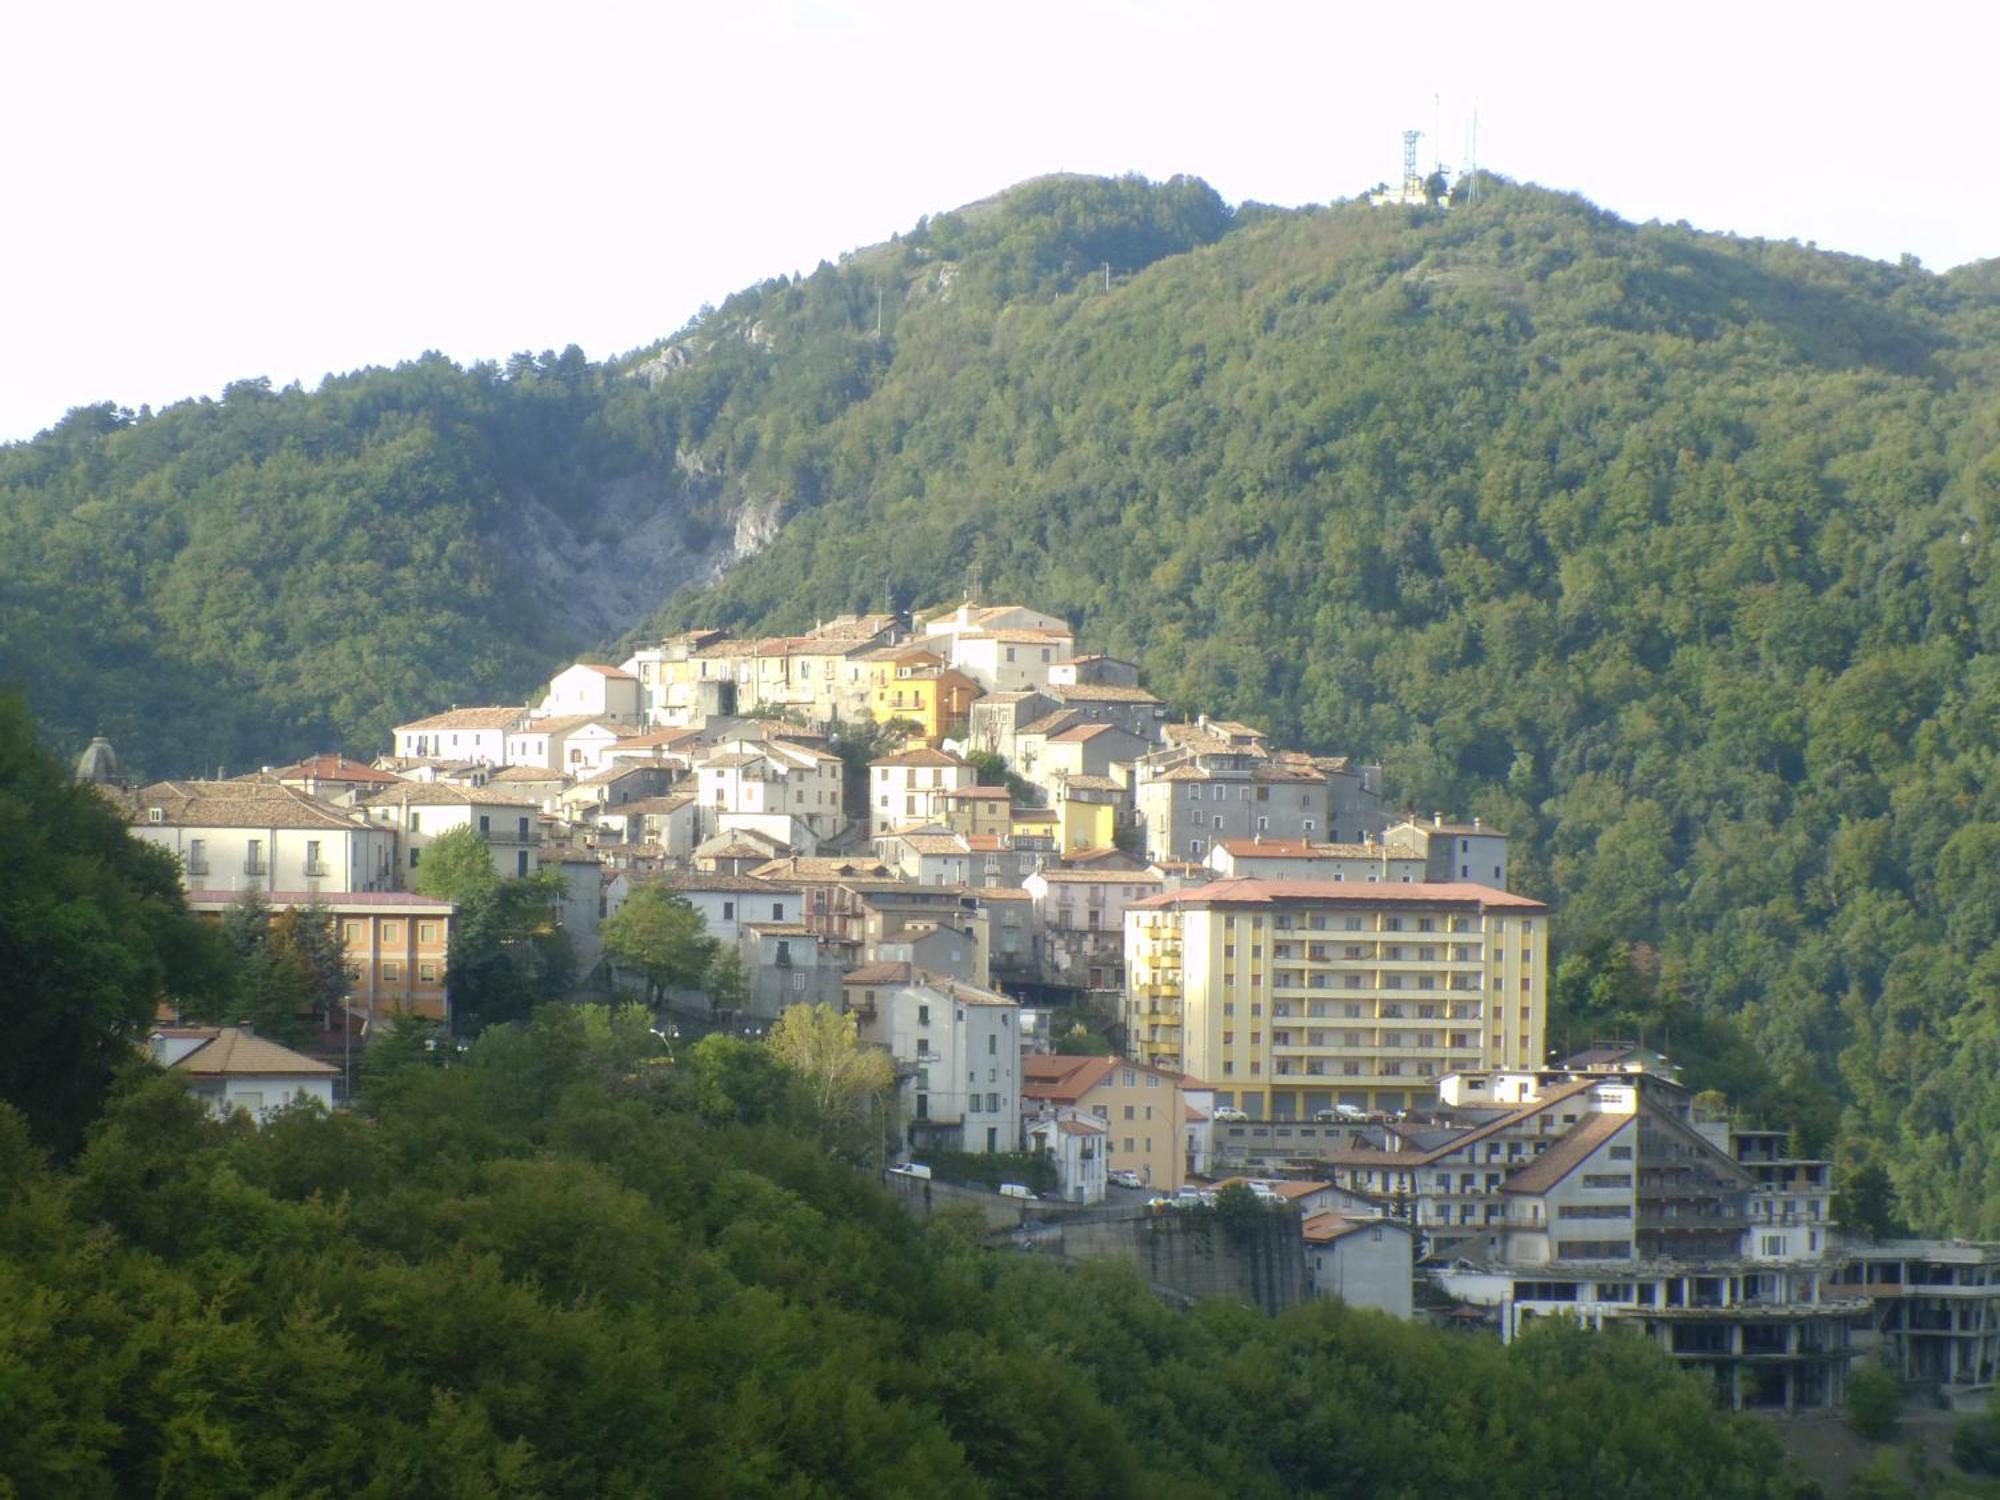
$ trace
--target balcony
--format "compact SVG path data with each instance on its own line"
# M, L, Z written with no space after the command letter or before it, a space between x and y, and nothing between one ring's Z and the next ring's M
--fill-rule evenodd
M330 867L322 861L308 861L303 868L303 875L309 879L317 879L326 878L330 873Z
M205 856L187 858L184 862L184 869L186 874L192 877L205 876L210 873L210 865Z
M246 876L257 877L267 876L269 872L269 865L267 861L261 858L245 858L243 865L243 872Z

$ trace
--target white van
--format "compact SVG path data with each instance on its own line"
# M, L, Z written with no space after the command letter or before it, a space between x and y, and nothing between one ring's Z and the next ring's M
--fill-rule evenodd
M888 1170L891 1174L929 1181L933 1174L930 1166L918 1163L902 1163L891 1166Z
M1016 1183L1001 1183L998 1189L999 1195L1020 1199L1031 1199L1035 1196L1027 1186Z

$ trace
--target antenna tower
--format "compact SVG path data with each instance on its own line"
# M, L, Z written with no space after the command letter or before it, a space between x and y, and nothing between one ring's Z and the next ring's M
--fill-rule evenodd
M1403 190L1406 202L1413 198L1421 198L1423 194L1423 184L1418 167L1418 143L1424 133L1416 130L1404 130L1403 135Z

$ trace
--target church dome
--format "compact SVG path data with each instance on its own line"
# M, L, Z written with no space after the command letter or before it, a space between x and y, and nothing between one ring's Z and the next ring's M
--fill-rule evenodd
M108 784L115 782L119 776L117 758L109 741L102 734L94 737L78 761L75 779L85 783Z

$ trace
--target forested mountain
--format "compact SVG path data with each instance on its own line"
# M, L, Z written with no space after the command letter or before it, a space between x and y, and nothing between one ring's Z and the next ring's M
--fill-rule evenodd
M1379 758L1407 804L1479 813L1516 836L1524 885L1560 903L1560 1041L1641 1025L1699 1063L1697 1075L1887 1171L1918 1225L2000 1234L2000 806L1987 782L2000 716L1993 530L2000 513L2000 271L1993 262L1947 274L1619 220L1573 198L1496 182L1452 209L1231 210L1201 183L1041 179L802 277L753 286L654 349L603 367L569 355L461 372L440 361L344 378L313 394L238 387L224 400L134 420L100 409L0 455L0 642L65 737L103 724L160 770L283 754L335 733L364 748L398 715L525 690L565 653L594 644L739 552L712 587L674 594L653 620L783 628L841 608L952 597L967 584L1075 617L1089 646L1135 656L1176 708L1232 714L1302 746ZM625 560L616 538L643 518L667 568ZM568 562L572 536L601 544L596 573Z

